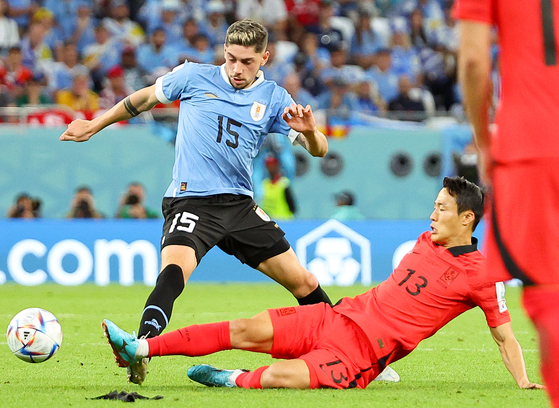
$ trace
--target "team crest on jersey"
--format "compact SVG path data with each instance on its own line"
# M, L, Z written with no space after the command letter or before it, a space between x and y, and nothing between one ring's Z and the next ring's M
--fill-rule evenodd
M260 121L264 116L267 106L263 104L258 102L254 102L251 108L250 114L252 119L255 121Z
M446 288L454 281L459 274L460 272L454 269L450 268L448 270L443 273L437 281L441 285Z

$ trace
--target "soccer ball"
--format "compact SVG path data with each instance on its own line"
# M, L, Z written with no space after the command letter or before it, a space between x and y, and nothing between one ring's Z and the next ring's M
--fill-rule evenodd
M56 317L51 313L43 309L37 308L28 308L18 313L11 321L7 330L7 337L8 345L15 356L27 362L34 363L39 363L47 360L55 354L60 347L62 340L62 328Z

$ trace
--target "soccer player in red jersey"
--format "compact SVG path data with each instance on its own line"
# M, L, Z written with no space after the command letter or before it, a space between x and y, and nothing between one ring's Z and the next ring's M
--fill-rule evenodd
M491 333L499 348L505 365L520 388L542 388L528 380L521 348L513 333L504 295L504 283L485 279L483 272L485 258L477 249L477 240L471 236L483 213L483 194L479 187L462 178L454 177L444 179L444 186L437 196L431 219L431 230L422 234L411 252L407 254L388 279L376 287L354 298L344 298L334 307L324 304L273 309L261 313L252 318L190 326L142 341L123 331L110 321L104 319L103 326L119 365L126 366L141 358L168 355L202 356L222 350L237 349L267 353L282 360L250 372L242 370L222 370L206 365L193 366L187 371L190 378L206 385L251 388L364 388L382 372L387 365L407 355L415 349L420 341L433 335L448 322L464 312L478 306L484 311Z
M524 281L523 304L539 333L543 375L553 406L559 407L559 251L556 247L559 237L559 138L557 134L557 123L559 116L559 74L557 33L559 29L559 2L551 0L528 1L518 0L456 0L454 13L460 21L459 78L464 94L464 105L473 129L480 156L481 178L491 189L486 247L488 279L505 280L514 277ZM491 90L490 79L491 60L490 51L494 25L497 29L501 80L501 95L496 114L496 131L492 135L489 130L489 114Z

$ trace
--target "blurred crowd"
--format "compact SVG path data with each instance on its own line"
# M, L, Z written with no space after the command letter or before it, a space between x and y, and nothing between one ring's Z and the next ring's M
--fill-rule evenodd
M275 81L286 88L297 102L324 110L344 121L357 114L374 115L388 111L423 112L448 111L461 104L456 85L456 59L457 33L449 0L143 0L0 0L0 106L17 106L55 104L66 106L88 118L112 106L132 92L152 83L157 78L185 61L222 64L225 33L229 24L237 19L251 18L264 24L270 31L270 60L263 70L267 78Z
M269 61L263 68L266 77L285 87L297 102L327 114L327 120L353 121L366 115L387 115L396 111L398 119L420 120L435 112L444 113L461 109L461 96L456 83L457 28L451 12L453 0L128 0L0 0L0 107L48 106L51 112L58 110L59 117L51 124L60 125L78 117L92 118L185 61L214 64L223 64L223 45L228 24L238 19L249 18L259 21L269 29ZM273 195L272 204L281 209L281 216L292 218L297 209L288 184L295 178L295 162L292 151L270 134L255 165L255 194L265 203ZM145 192L140 183L132 183L124 194L115 214L104 215L96 209L91 189L86 186L78 188L66 214L71 218L151 218L159 215L144 205ZM41 200L21 193L6 215L15 218L40 218ZM278 158L280 171L273 173L264 161L271 155ZM472 169L470 155L457 158L456 168ZM45 123L45 118L34 115L29 122ZM177 101L169 108L179 109ZM0 113L0 120L11 120Z
M139 182L131 182L122 194L117 207L112 217L114 218L133 219L147 219L159 217L159 212L146 206L145 202L146 196L145 187ZM110 217L98 210L95 201L92 189L88 185L83 185L76 188L64 218L79 219L102 219ZM13 205L9 207L6 216L8 218L24 218L29 219L42 218L41 208L42 206L42 200L38 197L31 197L27 192L22 192L16 197Z

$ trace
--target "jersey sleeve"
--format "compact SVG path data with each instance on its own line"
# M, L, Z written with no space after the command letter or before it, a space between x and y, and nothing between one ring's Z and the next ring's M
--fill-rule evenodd
M276 133L286 135L289 139L292 144L294 144L299 132L292 129L282 117L284 109L294 103L294 101L287 91L282 89L281 96L279 99L277 106L277 115L274 120L270 129L269 133Z
M505 286L503 282L497 282L495 283L489 284L473 289L473 300L484 312L486 317L487 323L489 327L496 327L511 321L510 315L507 308L505 297Z
M455 0L453 13L454 19L463 20L471 20L486 23L491 25L495 23L494 13L495 9L495 0Z
M185 63L176 67L170 72L163 76L158 78L155 83L155 93L158 100L162 103L167 104L179 99L183 96L188 94L188 80L193 70L194 64Z

